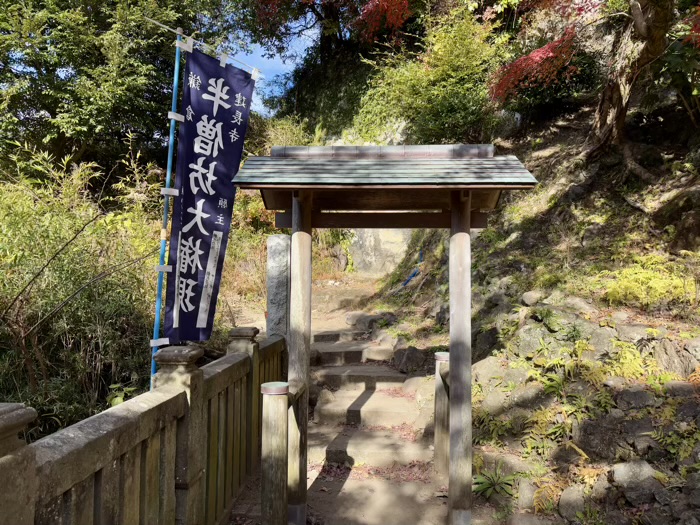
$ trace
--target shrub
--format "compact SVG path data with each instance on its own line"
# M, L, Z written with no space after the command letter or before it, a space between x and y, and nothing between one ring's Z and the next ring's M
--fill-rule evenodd
M377 72L361 102L361 108L354 122L354 131L364 140L377 142L439 143L452 142L476 142L487 139L495 122L485 82L498 63L498 47L490 42L490 27L478 23L466 8L454 10L448 17L436 21L426 34L424 51L416 55L396 54L388 56L383 65L376 64Z
M41 416L33 435L44 434L88 416L104 408L110 385L120 383L130 387L146 387L149 373L149 340L153 322L154 272L159 224L144 211L146 200L136 198L134 184L129 195L117 195L110 204L117 211L105 212L87 190L102 174L94 164L70 165L68 161L57 162L47 155L22 146L10 157L16 171L0 173L0 290L0 395L4 400L25 402L36 408ZM140 171L138 179L147 180L147 173Z

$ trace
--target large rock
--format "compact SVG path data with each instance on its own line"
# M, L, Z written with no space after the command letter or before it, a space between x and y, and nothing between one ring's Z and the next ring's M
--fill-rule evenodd
M688 351L696 360L700 361L700 337L692 339L686 342L684 347L686 351Z
M561 494L558 507L560 515L570 522L577 521L577 513L583 513L585 509L584 492L584 485L575 485L566 488Z
M624 463L618 463L614 465L611 471L611 479L614 484L619 487L630 504L637 506L647 503L652 503L655 499L655 493L663 490L663 485L655 478L656 472L646 461L640 460L636 460Z
M598 313L598 309L594 306L593 306L591 302L581 298L573 296L569 296L571 297L566 297L562 303L565 307L579 314L588 315L595 315Z
M518 508L522 510L534 510L534 499L537 488L534 483L525 478L521 478L518 487Z
M412 234L412 230L396 229L356 229L354 238L349 249L355 269L359 272L367 275L380 276L393 271L398 265L407 253L406 251Z
M521 301L523 305L528 306L533 306L543 299L546 295L543 291L539 290L530 290L532 291L525 292L522 296Z
M393 364L401 373L409 373L417 370L426 362L426 354L412 346L407 348L398 350L394 355Z
M660 366L666 370L677 374L684 378L688 377L691 374L700 366L700 362L689 352L684 349L677 346L669 339L663 339L654 346L653 352L653 356L657 361Z
M623 390L617 395L616 400L617 407L622 410L639 409L655 405L657 399L650 391L646 390L642 386L636 385L624 390Z
M494 356L490 356L475 363L472 367L472 371L474 382L478 383L484 386L497 379L502 379L505 371L498 358Z

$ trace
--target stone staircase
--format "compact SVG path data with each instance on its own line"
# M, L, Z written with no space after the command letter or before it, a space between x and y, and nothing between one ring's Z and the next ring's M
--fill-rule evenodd
M313 420L309 426L309 462L314 463L330 462L353 466L359 464L372 467L382 467L432 461L432 455L429 423L433 408L432 397L433 385L430 377L418 376L412 379L389 365L394 355L393 341L372 339L372 325L380 316L349 314L347 320L351 327L344 330L314 333L312 345L312 382L316 385L312 396Z

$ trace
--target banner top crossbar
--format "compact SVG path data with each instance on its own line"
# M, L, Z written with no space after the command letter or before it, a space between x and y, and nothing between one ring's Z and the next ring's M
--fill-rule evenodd
M229 56L224 53L218 53L217 49L209 45L202 41L197 40L190 36L184 34L181 28L175 29L168 26L160 22L145 16L144 19L162 28L163 29L178 35L182 36L192 42L208 50L214 54L222 58L223 66L228 60L233 61L251 70L250 72L254 79L255 80L262 76L262 75L259 69L251 65Z

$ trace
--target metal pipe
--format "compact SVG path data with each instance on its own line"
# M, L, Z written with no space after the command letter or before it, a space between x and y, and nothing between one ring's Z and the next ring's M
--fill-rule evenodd
M154 341L159 338L162 306L162 299L164 276L164 272L160 271L158 274L157 290L153 336ZM173 165L175 141L176 120L171 117L170 126L167 167L166 172L165 188L169 189L171 184ZM164 194L164 209L161 234L161 239L159 265L161 266L165 265L165 259L167 244L167 233L170 197ZM178 45L176 49L171 110L173 113L177 113L177 100L179 88L180 67L181 57L181 49ZM153 388L153 379L157 370L155 356L159 348L153 346L151 360L151 391ZM182 28L176 29L178 41L182 41Z

